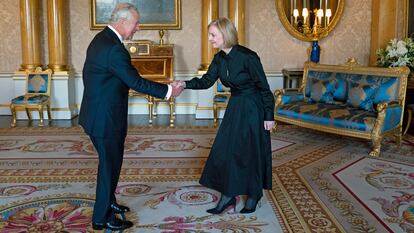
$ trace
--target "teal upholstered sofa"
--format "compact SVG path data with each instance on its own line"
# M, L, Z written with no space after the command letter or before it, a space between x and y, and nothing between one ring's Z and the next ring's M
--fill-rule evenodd
M309 62L305 63L302 83L299 89L284 89L275 91L276 105L275 120L326 132L372 140L372 148L370 155L375 156L379 155L383 137L390 136L396 137L397 144L401 144L402 130L402 123L407 80L409 69L405 67L393 68L364 67L351 60L344 65L331 65L317 64Z

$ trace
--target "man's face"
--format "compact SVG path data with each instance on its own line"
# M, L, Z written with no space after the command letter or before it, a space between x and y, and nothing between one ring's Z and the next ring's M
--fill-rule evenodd
M127 40L132 39L133 36L135 32L137 32L139 29L140 16L139 15L136 11L132 11L132 18L129 20L124 20L122 24L123 28L123 34L120 34L124 37L123 38Z
M223 35L222 34L219 30L216 25L211 25L208 30L208 39L214 48L216 48L223 49L224 43Z

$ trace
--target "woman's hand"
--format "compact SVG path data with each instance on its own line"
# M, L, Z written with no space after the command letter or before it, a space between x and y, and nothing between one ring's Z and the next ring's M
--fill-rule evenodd
M172 86L176 86L184 88L186 87L186 83L185 82L180 80L181 81L176 80L171 83Z
M268 131L273 130L274 126L275 126L275 122L273 121L264 121L264 126L265 130L270 130Z

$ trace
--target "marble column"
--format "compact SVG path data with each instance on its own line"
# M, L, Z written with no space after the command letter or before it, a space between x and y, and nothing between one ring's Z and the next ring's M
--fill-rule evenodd
M20 0L20 18L21 40L22 62L20 70L34 70L37 66L41 66L41 51L40 30L41 32L40 24L40 0Z
M50 68L54 71L68 71L67 60L67 48L66 25L65 14L66 0L47 0L47 7L48 29L48 39L49 57L49 61L48 68Z
M216 19L218 18L219 10L218 0L202 0L202 23L201 27L202 29L201 37L202 35L201 42L201 49L202 47L201 56L201 63L199 68L199 72L205 72L208 68L209 65L217 50L212 47L208 40L208 25L211 21Z
M238 32L238 34L239 44L244 45L245 45L245 0L228 0L228 15L230 19L235 25Z

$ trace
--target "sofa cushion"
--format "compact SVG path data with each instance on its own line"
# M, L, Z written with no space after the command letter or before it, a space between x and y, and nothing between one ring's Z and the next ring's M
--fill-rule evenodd
M348 97L347 102L346 102L348 106L363 109L369 111L374 111L373 104L373 99L376 93L377 86L376 85L359 82L348 81Z
M373 100L375 105L381 102L385 102L399 99L398 93L399 87L399 81L400 80L395 77L390 78L384 77L377 91Z
M304 101L304 97L302 93L298 92L287 92L282 96L281 103L281 104L294 103L292 102Z
M337 73L336 78L335 76L336 81L335 92L334 90L333 97L335 101L339 101L345 103L347 99L348 87L347 89L348 84L347 80L348 74L341 73Z
M347 104L331 104L319 103L299 102L283 105L277 109L277 115L319 125L350 129L369 132L373 129L376 119L377 113L347 106Z
M32 96L22 95L12 99L11 102L13 104L34 104L47 103L45 102L49 101L49 96L41 94L37 95L30 95Z
M309 71L308 74L305 89L305 95L306 97L310 97L311 93L312 80L330 80L335 79L335 77L336 73L331 72L313 71Z
M310 79L310 91L311 89L310 97L311 101L325 103L333 103L333 92L335 89L336 82L332 79L328 80L324 80Z

